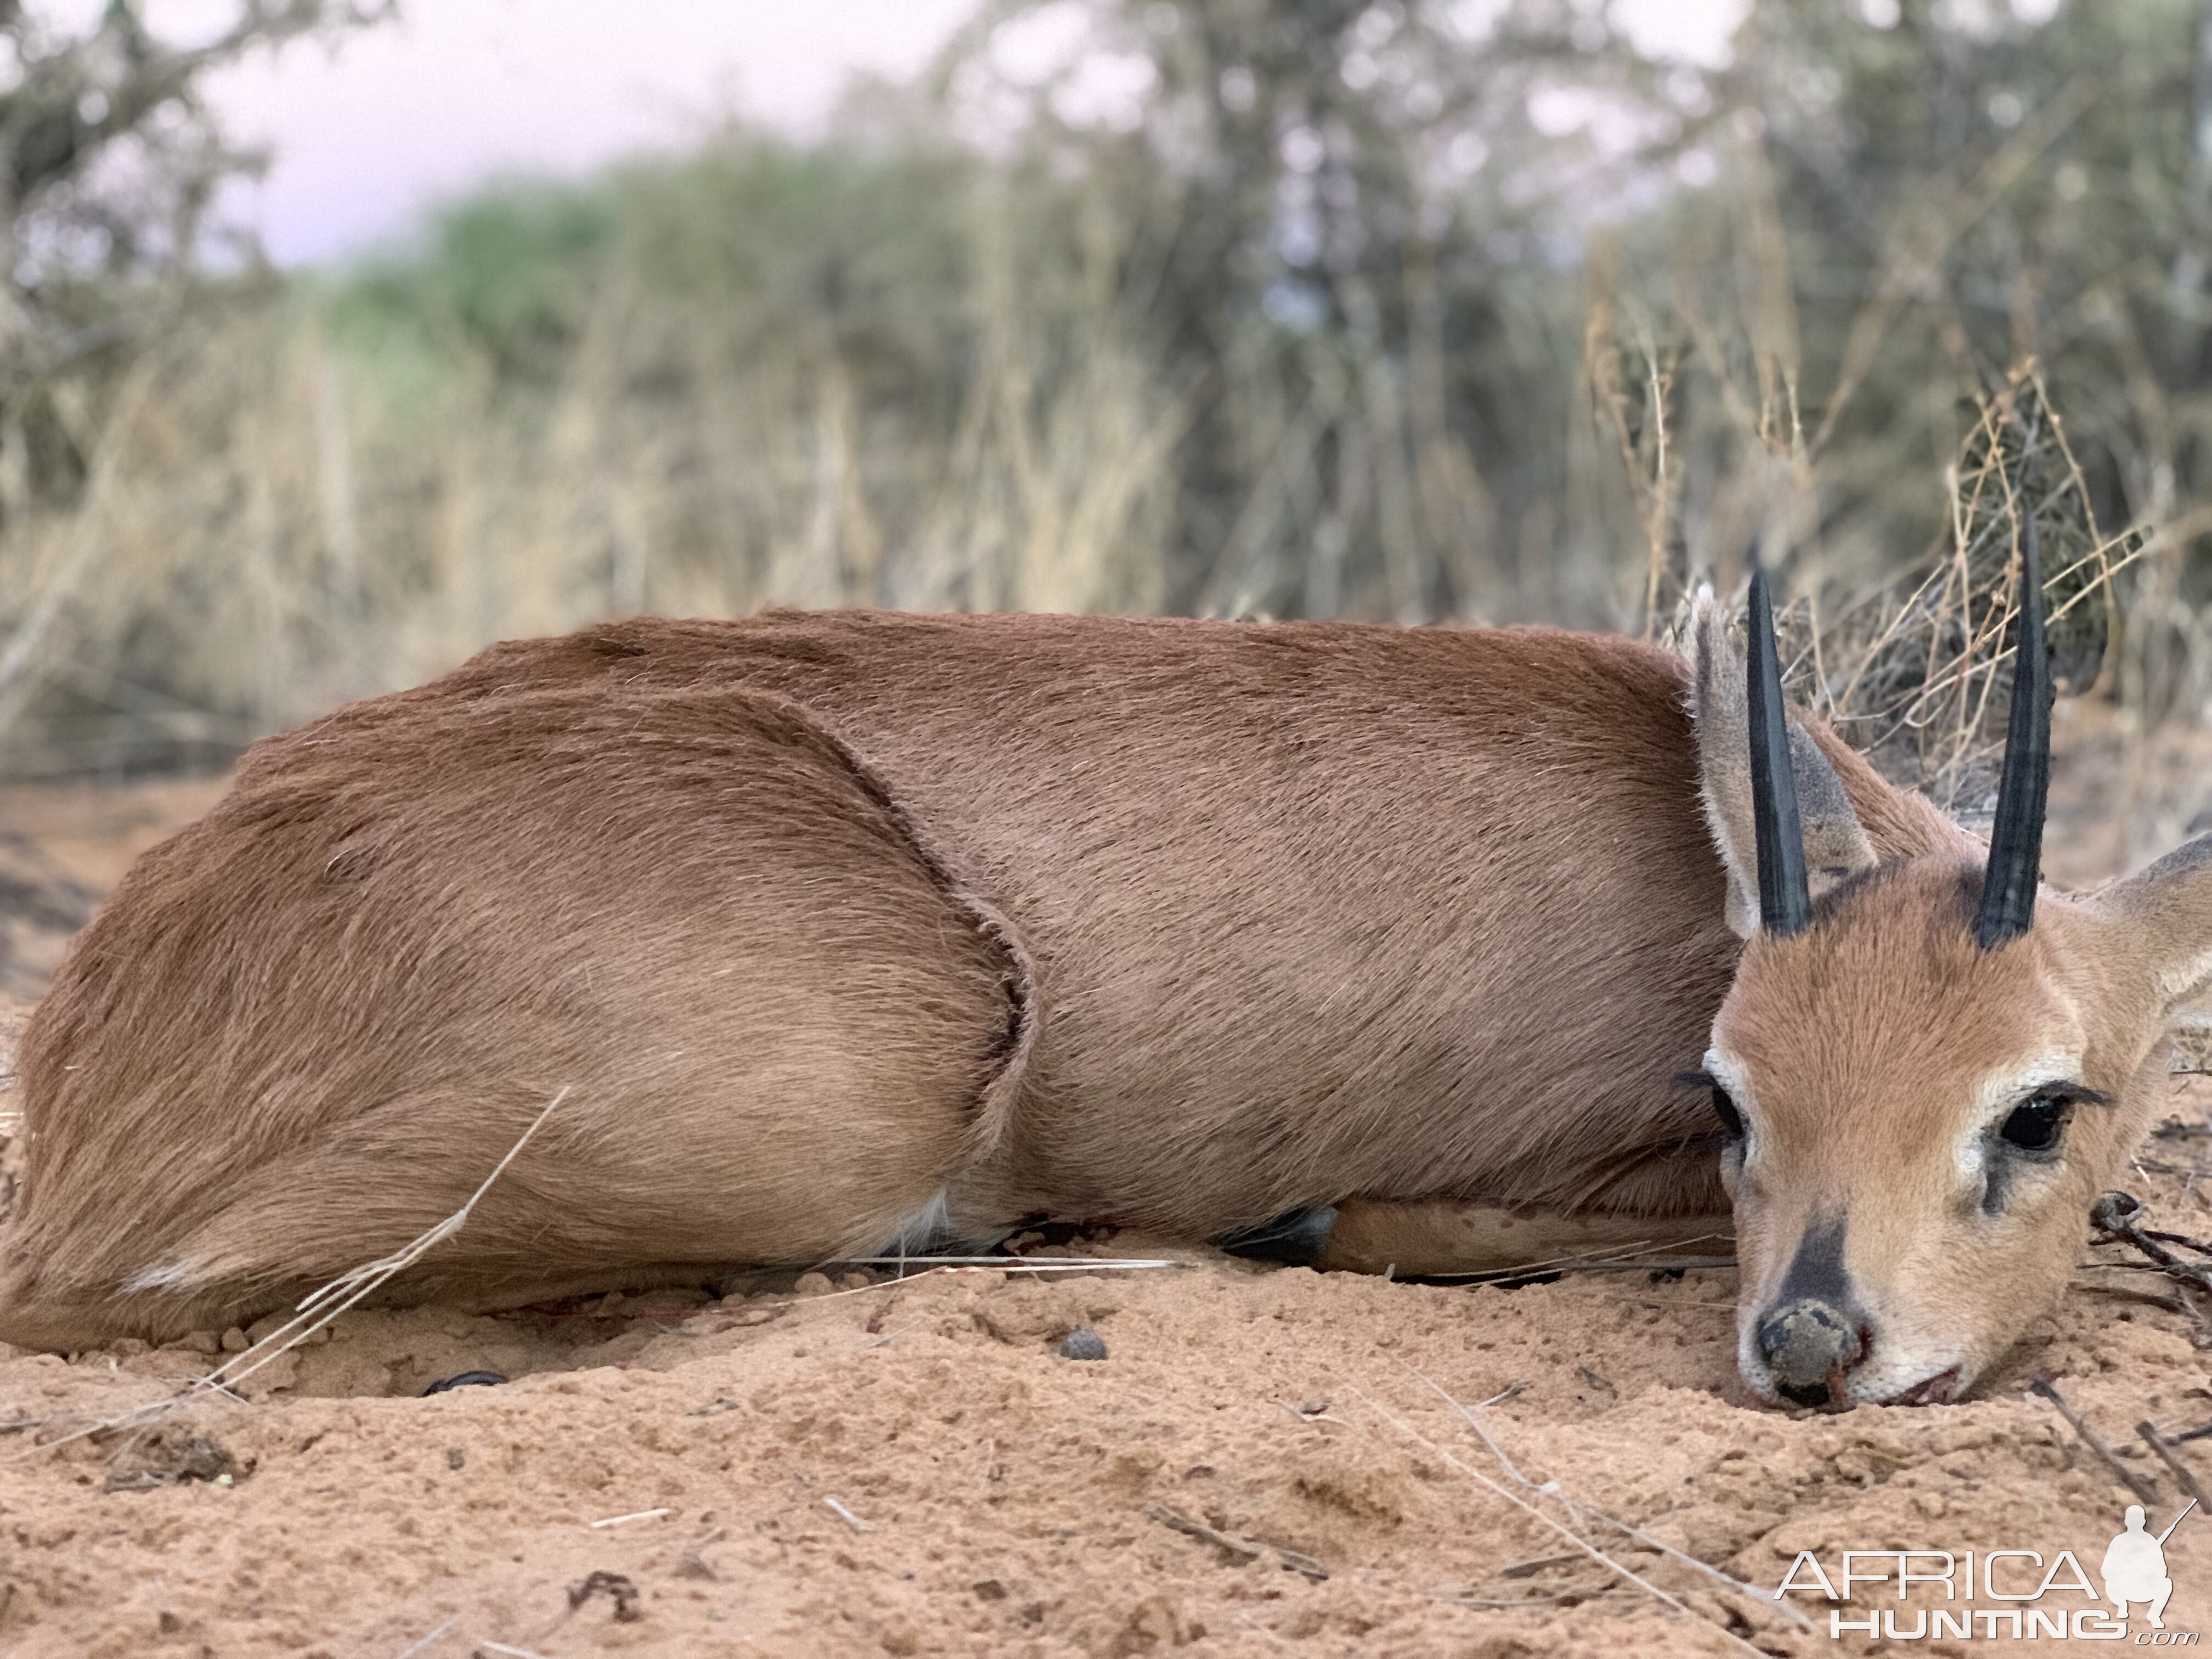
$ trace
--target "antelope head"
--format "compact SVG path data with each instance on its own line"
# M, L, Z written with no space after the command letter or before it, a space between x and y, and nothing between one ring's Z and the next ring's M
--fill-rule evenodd
M1729 921L1747 940L1700 1074L1724 1133L1723 1177L1734 1203L1741 1269L1738 1361L1747 1386L1766 1401L1826 1407L1947 1401L1973 1383L2063 1292L2098 1194L2112 1186L2164 1097L2166 1034L2176 1006L2212 981L2212 836L2195 840L2137 876L2080 896L2039 889L2051 694L2033 526L2021 550L2017 665L1994 831L1988 848L1929 808L1921 823L1856 759L1788 718L1764 577L1752 581L1747 664L1741 675L1710 602L1698 618L1693 691L1705 808L1730 878Z

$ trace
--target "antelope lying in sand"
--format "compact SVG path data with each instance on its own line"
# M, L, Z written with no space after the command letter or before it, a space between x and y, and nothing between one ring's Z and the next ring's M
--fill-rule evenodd
M997 1237L1041 1215L1216 1239L1286 1218L1316 1264L1432 1273L1733 1231L1741 1265L1741 1369L1758 1395L1813 1404L1942 1401L1970 1384L2062 1291L2092 1206L2159 1106L2168 1012L2212 975L2212 836L2094 896L2038 893L2050 691L2032 547L2023 552L2021 667L1993 845L1987 848L1783 702L1765 587L1754 581L1747 673L1709 599L1696 617L1691 660L1619 638L1550 631L861 613L629 623L491 649L435 684L356 706L254 748L218 809L143 859L74 947L22 1045L27 1155L0 1245L0 1340L60 1349L240 1322L400 1246L458 1208L556 1094L567 1094L460 1231L398 1283L410 1296L487 1304Z

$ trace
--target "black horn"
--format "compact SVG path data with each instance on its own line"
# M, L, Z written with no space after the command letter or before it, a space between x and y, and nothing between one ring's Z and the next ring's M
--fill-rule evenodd
M1753 553L1749 598L1749 646L1747 658L1747 718L1761 925L1771 936L1788 936L1802 932L1809 922L1809 890L1773 621L1764 574Z
M2039 878L2050 768L2050 716L2054 695L2045 638L2038 532L2031 513L2022 538L2014 675L2007 740L1982 899L1977 922L1977 939L1982 949L1993 949L2027 932L2032 924Z

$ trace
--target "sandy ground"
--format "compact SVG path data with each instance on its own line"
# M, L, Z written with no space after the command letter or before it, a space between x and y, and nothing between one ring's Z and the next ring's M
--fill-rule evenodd
M1802 1596L1802 1626L1698 1566L1771 1588L1802 1549L1838 1571L1843 1549L2072 1549L2094 1574L2130 1494L2027 1382L2048 1375L2153 1496L2154 1529L2185 1500L2132 1428L2147 1418L2174 1434L2212 1421L2204 1325L2152 1273L2085 1267L2066 1302L1966 1404L1790 1415L1752 1406L1734 1376L1733 1270L1591 1272L1518 1288L1396 1284L1158 1249L1178 1266L1048 1279L1000 1270L772 1280L482 1317L436 1310L358 1314L222 1395L201 1395L138 1430L96 1426L174 1395L258 1330L63 1357L0 1352L0 1656L538 1656L1328 1654L1509 1659L1554 1656L2008 1651L2003 1636L1882 1644L1830 1637L1826 1603ZM149 838L210 798L200 783L137 795L18 796L0 816L0 854L53 908L8 910L9 987L34 986L70 922ZM2174 1231L2212 1236L2206 1079L2176 1078L2173 1127L2146 1148L2130 1186ZM2212 1632L2212 1515L2187 1519L2167 1544L2173 1630ZM1127 1236L1055 1247L1049 1254L1146 1255L1157 1247ZM479 1369L512 1380L422 1395L430 1382ZM1064 1337L1095 1331L1104 1359L1063 1358ZM2180 1449L2212 1480L2212 1451Z
M1730 1271L1589 1274L1515 1290L1406 1285L1209 1260L1164 1269L1047 1280L990 1272L723 1298L666 1294L494 1319L433 1311L359 1315L243 1383L243 1400L201 1400L145 1431L59 1437L169 1394L210 1364L218 1334L167 1349L0 1360L0 1650L12 1656L597 1654L1327 1654L1404 1656L1675 1655L1862 1651L1863 1640L1810 1631L1529 1486L1548 1484L1729 1573L1771 1588L1800 1549L1972 1548L2073 1549L2094 1570L2129 1497L2025 1382L2045 1372L2132 1468L2156 1476L2160 1527L2179 1499L2130 1431L2147 1416L2174 1432L2212 1418L2197 1325L2179 1311L2089 1287L2160 1293L2144 1273L2094 1272L1970 1404L1789 1416L1751 1407L1733 1376ZM2212 1626L2212 1521L2185 1522L2168 1545L2175 1630ZM2154 1175L2167 1220L2212 1232L2179 1177ZM422 1397L427 1382L479 1368L514 1380ZM1063 1358L1056 1344L1079 1326L1103 1340L1103 1361ZM1503 1458L1446 1402L1492 1400L1480 1413ZM1686 1604L1678 1613L1625 1579L1624 1569ZM1553 1524L1572 1526L1618 1565L1589 1556ZM1931 1644L1940 1653L2003 1650L1980 1639Z

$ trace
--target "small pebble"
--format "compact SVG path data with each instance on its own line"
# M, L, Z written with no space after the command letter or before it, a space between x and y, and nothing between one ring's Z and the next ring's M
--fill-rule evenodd
M1102 1361L1107 1358L1109 1352L1106 1345L1095 1330L1085 1328L1072 1331L1060 1341L1058 1351L1062 1357L1072 1360Z
M241 1328L233 1327L222 1332L220 1340L220 1347L223 1352L234 1353L245 1352L249 1345L245 1331Z
M794 1286L794 1293L802 1296L812 1296L830 1292L835 1286L827 1275L818 1272L809 1272L799 1276Z

